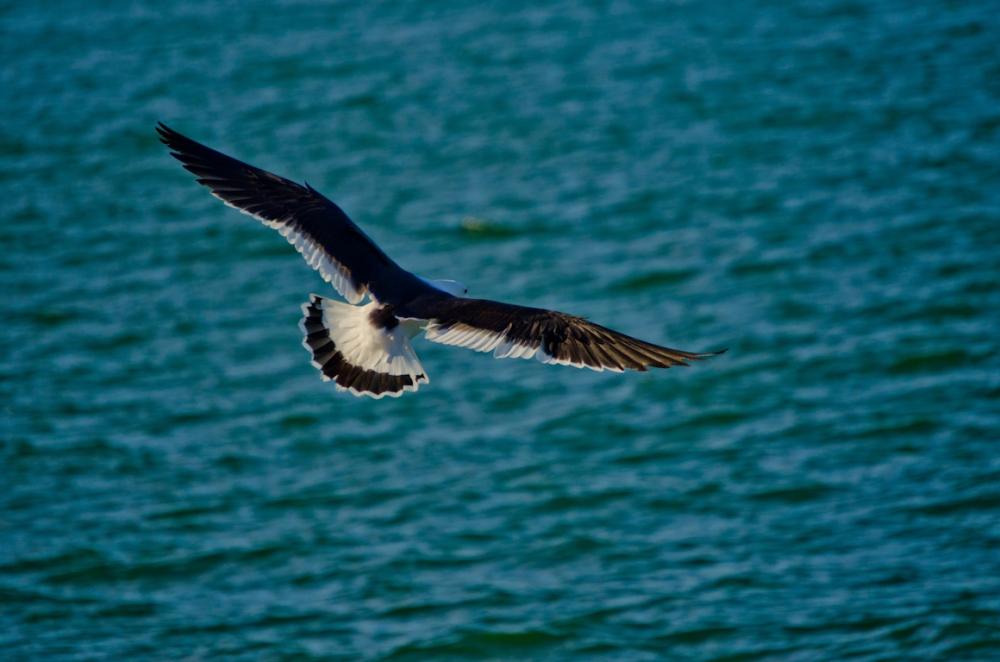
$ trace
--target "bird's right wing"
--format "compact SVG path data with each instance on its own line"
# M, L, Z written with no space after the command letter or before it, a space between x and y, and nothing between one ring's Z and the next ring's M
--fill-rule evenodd
M439 300L428 312L429 323L426 330L426 338L434 342L465 347L481 352L493 351L496 358L537 358L540 362L621 372L627 369L645 372L647 367L664 368L689 365L686 361L699 360L725 351L706 353L694 353L662 347L633 338L590 322L583 318L555 311L525 307L485 300L452 298Z

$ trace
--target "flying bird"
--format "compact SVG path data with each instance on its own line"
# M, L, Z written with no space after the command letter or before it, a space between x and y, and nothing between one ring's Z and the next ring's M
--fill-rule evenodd
M643 372L649 367L667 368L723 352L694 353L657 346L602 327L583 318L555 311L468 298L465 286L453 280L426 280L396 265L338 206L308 185L301 185L219 153L159 123L156 131L173 156L221 201L280 232L349 304L313 294L302 307L304 316L299 325L305 336L303 344L311 354L311 364L321 372L324 381L334 381L338 390L379 398L414 391L429 379L409 341L423 331L427 340L492 353L497 358L537 358L539 362L621 372L627 369ZM367 294L371 302L359 306Z

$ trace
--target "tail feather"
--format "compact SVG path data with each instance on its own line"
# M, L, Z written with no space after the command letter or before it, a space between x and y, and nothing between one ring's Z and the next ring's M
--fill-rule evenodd
M419 384L429 381L402 328L398 326L393 329L378 328L370 323L370 314L379 304L374 302L365 306L357 306L340 303L314 294L302 307L304 315L299 326L305 336L303 346L311 352L311 364L319 370L324 381L334 381L338 390L348 390L358 396L367 395L376 399L385 396L398 397L407 391L417 391Z

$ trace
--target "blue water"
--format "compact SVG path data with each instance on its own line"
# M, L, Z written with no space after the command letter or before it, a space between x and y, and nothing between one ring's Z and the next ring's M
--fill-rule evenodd
M0 657L4 660L997 660L1000 654L1000 8L997 2L497 3L468 8L450 3L72 2L5 3L0 12ZM322 383L300 344L299 307L311 292L335 294L279 235L209 197L155 139L157 119L233 156L314 186L337 202L400 264L428 278L458 278L475 296L563 310L673 348L729 353L690 368L617 375L505 360L416 340L430 384L397 400L358 399Z

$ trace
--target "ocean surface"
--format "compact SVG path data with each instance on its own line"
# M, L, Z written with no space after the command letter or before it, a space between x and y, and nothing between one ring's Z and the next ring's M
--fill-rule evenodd
M0 6L0 660L23 660L413 660L777 661L1000 660L1000 2L909 1L364 3L45 0ZM257 166L311 185L335 201L404 269L466 283L472 296L564 310L670 348L728 353L688 368L617 375L503 359L419 340L413 342L431 381L417 393L378 401L336 392L309 363L297 324L309 293L337 296L278 234L212 199L155 139L156 120Z

